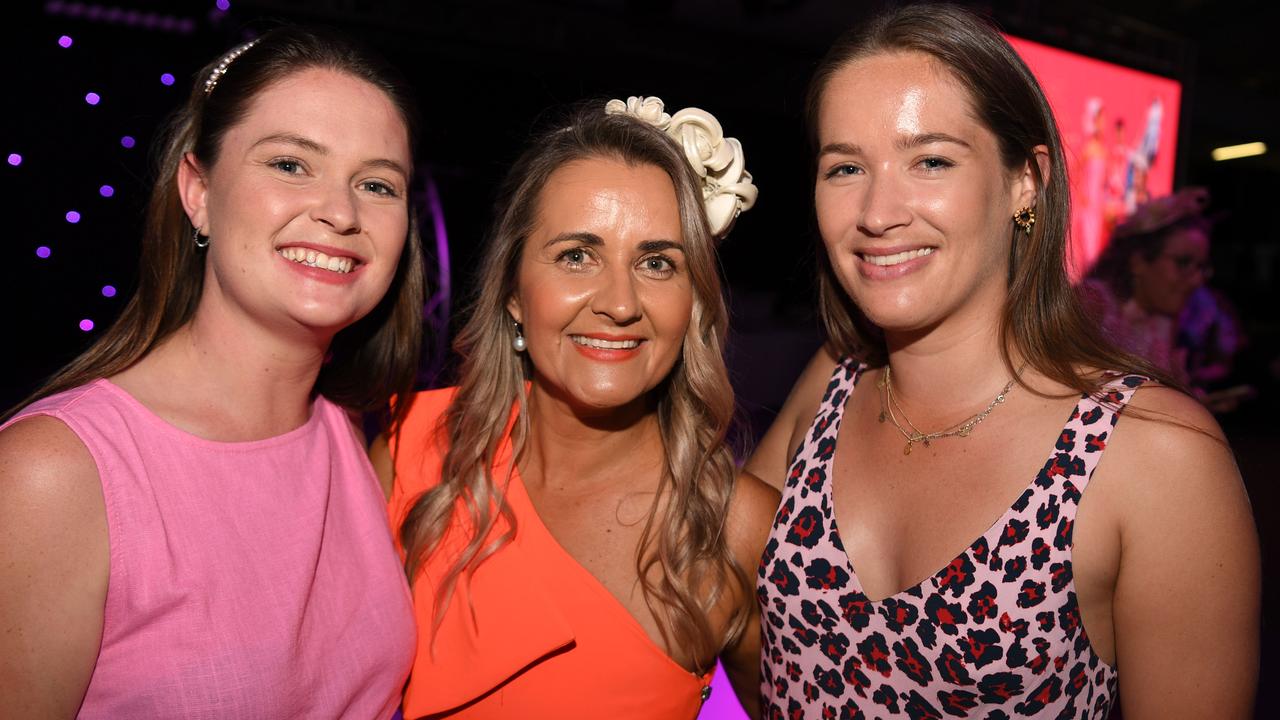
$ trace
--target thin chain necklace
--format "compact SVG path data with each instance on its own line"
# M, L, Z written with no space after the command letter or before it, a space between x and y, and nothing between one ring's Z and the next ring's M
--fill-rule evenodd
M929 448L932 440L948 437L966 437L999 405L1004 403L1008 394L1012 389L1021 373L1022 367L988 405L985 409L963 421L940 431L928 433L922 432L911 422L893 394L890 366L886 365L885 370L877 384L881 392L881 409L878 420L882 423L889 419L907 441L903 451L904 456L911 454L914 444L918 442ZM903 428L896 415L900 413L907 427Z

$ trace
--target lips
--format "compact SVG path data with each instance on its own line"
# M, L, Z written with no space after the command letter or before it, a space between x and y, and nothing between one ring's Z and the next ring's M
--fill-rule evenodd
M630 350L638 348L643 339L639 338L611 338L600 336L576 335L569 335L572 342L580 346L602 350Z
M898 265L934 253L934 247L924 247L914 249L898 251L887 254L874 253L869 251L857 253L862 260L876 266L887 267Z
M282 245L276 248L276 252L285 259L303 266L319 269L340 274L348 274L364 263L363 259L351 251L346 249L309 243Z

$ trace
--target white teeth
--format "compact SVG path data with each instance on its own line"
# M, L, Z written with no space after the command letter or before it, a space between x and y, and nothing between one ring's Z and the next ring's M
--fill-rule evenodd
M286 247L277 250L278 254L291 261L301 264L343 274L351 272L354 267L355 259L347 257L332 257L320 252L299 247Z
M600 349L634 349L640 345L640 340L630 340L612 341L588 337L580 335L570 335L572 341L580 345Z
M933 252L935 248L927 247L914 250L905 251L889 255L879 255L861 254L862 259L874 265L881 266L890 266L902 263L916 258L925 256Z

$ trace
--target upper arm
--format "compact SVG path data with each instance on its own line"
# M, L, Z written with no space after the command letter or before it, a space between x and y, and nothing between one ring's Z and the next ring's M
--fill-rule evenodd
M780 490L785 482L788 461L794 449L796 428L802 423L807 424L816 412L837 361L824 346L817 351L797 381L775 420L761 439L745 466L746 470Z
M378 478L386 499L390 502L394 480L394 462L386 435L380 433L369 446L369 457Z
M1258 670L1260 591L1260 563L1258 541L1248 497L1231 453L1212 417L1194 399L1165 388L1151 388L1138 391L1132 403L1145 414L1175 418L1175 423L1131 417L1121 423L1124 451L1118 465L1107 468L1110 477L1120 478L1120 561L1113 601L1116 652L1124 716L1131 719L1174 717L1250 718Z
M745 472L739 474L731 503L726 531L731 550L739 566L743 568L752 584L779 505L780 495L778 491L751 474ZM755 593L751 591L738 600L747 606L748 618L743 634L738 641L724 651L721 658L727 675L741 704L751 717L758 717L760 673L760 640L759 611Z
M51 417L38 416L20 421L0 432L0 706L20 717L75 717L94 669L100 647L109 568L106 511L96 465L85 446L65 424Z

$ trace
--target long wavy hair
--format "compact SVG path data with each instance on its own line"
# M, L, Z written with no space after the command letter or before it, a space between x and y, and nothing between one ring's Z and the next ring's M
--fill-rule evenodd
M1034 148L1042 144L1048 148L1049 170L1047 179L1036 172L1035 226L1028 237L1010 221L1011 244L1005 305L1000 322L1001 356L1010 373L1016 375L1011 352L1016 350L1028 366L1057 382L1082 393L1096 393L1105 380L1098 370L1138 373L1174 387L1181 387L1168 374L1136 356L1123 352L1105 338L1096 321L1085 313L1067 276L1065 251L1070 215L1069 187L1061 138L1048 101L1032 73L1010 45L988 21L962 8L944 4L917 4L890 10L842 35L829 50L811 80L806 103L809 137L815 158L818 146L817 118L831 77L857 60L881 53L914 52L925 54L942 64L967 90L975 117L996 137L1004 166L1012 171L1027 165L1038 171ZM889 357L881 331L859 310L840 284L826 252L819 247L819 315L832 351L839 356L852 355L872 365L884 365Z
M700 184L674 140L634 116L605 114L603 101L576 107L567 118L533 140L511 169L503 183L468 320L454 343L462 360L457 393L433 441L447 444L440 483L417 500L400 530L410 577L438 550L446 533L463 532L467 542L436 589L435 626L442 620L460 575L471 572L515 535L515 520L502 493L507 477L495 477L495 463L510 426L513 468L528 436L530 419L522 403L532 368L526 355L513 352L514 326L506 305L516 290L517 267L525 244L537 220L540 198L549 177L567 163L592 158L616 159L631 165L652 165L666 172L676 187L686 256L694 297L692 315L680 356L666 380L653 391L666 464L655 499L648 512L635 558L644 596L667 643L692 650L696 658L712 657L742 634L748 614L735 611L726 637L717 637L708 615L726 592L749 598L752 591L748 574L733 559L722 532L737 472L726 438L734 410L733 395L722 355L728 318L722 295L714 244L702 206ZM500 517L505 521L505 532L495 533ZM515 407L514 426L508 423Z
M193 244L194 229L181 204L176 180L178 167L187 153L192 153L204 168L216 163L224 135L245 117L256 97L287 76L312 68L331 69L363 80L383 91L401 113L413 148L418 122L408 86L389 65L345 38L322 30L288 26L268 31L230 64L211 92L205 93L205 82L227 55L214 60L198 72L187 102L170 117L154 156L156 177L147 208L141 246L138 288L118 318L97 341L6 415L33 401L126 370L193 317L202 295L207 254ZM414 213L410 210L408 236L388 293L370 314L336 334L329 348L330 360L321 368L314 391L340 405L359 412L384 409L391 395L412 392L422 331L421 312L424 290L423 258Z

